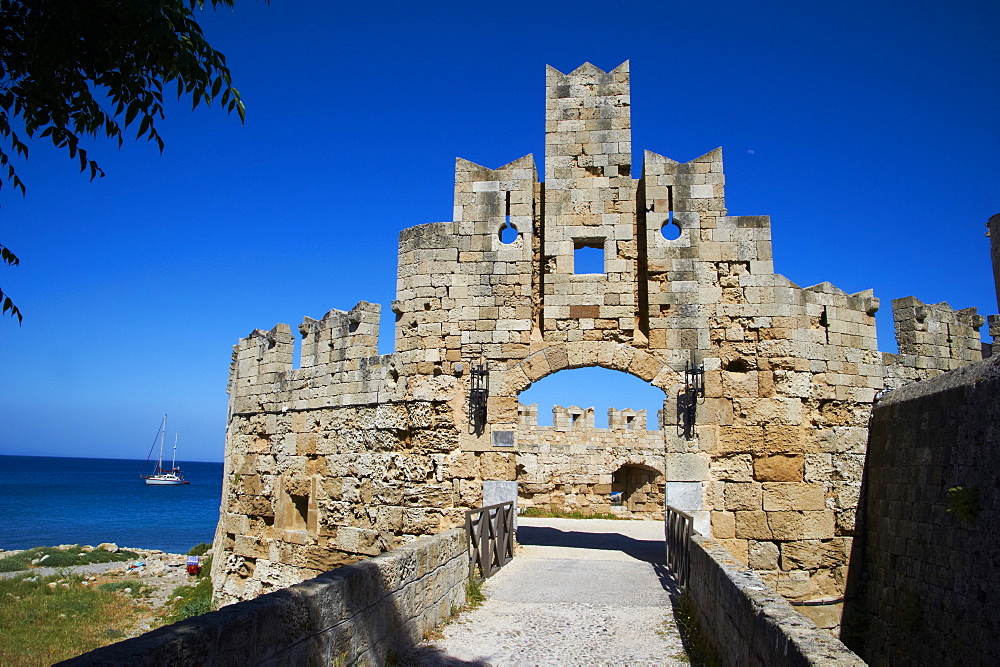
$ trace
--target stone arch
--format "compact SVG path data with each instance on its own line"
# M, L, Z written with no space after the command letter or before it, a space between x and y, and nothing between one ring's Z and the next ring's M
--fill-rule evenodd
M612 474L612 506L616 505L629 512L639 515L651 514L656 515L660 513L665 504L666 479L661 466L650 465L646 463L634 463L628 462L615 465ZM637 457L644 459L648 457Z
M644 455L632 455L615 458L612 463L612 468L616 470L627 466L646 469L661 475L665 474L664 460L662 454L655 457Z
M665 359L658 354L622 343L603 341L579 341L555 343L526 357L505 370L496 386L497 395L515 397L542 378L563 370L598 366L603 368L625 372L664 391L669 397L683 381L683 371L673 369Z

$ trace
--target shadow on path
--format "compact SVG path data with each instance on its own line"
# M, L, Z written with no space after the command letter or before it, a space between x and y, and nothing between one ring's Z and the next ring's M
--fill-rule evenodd
M665 545L663 540L641 540L618 533L596 533L576 531L566 531L551 527L531 526L522 525L517 528L517 542L522 545L564 547L621 552L637 560L650 563L663 589L673 596L678 594L676 582L665 564Z
M433 645L421 645L402 658L399 664L404 667L490 667L490 663L480 660L467 661L450 655L443 650Z

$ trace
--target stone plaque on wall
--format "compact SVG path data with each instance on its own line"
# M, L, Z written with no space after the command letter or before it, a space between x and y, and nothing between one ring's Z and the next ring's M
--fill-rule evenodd
M496 430L492 432L492 443L494 447L514 447L514 431L510 430Z

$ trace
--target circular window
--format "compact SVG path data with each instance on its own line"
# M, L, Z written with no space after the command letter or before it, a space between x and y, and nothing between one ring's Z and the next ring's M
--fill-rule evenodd
M681 234L681 230L675 221L671 220L665 223L664 223L660 230L661 235L668 241L673 241L678 239Z
M512 244L518 239L519 233L516 227L508 221L504 225L499 231L499 238L502 243L507 244Z

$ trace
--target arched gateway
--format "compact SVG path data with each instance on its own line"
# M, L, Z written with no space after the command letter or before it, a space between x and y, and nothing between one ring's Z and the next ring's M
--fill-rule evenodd
M870 291L850 295L826 283L802 289L773 271L768 217L728 215L720 148L684 164L646 150L639 173L633 175L628 62L608 73L587 63L568 75L547 69L544 182L529 155L493 170L459 158L456 164L453 220L407 228L400 233L394 354L377 355L379 306L366 302L301 323L301 363L293 368L294 337L288 325L253 332L236 346L230 375L224 494L213 571L217 599L224 604L307 578L348 559L379 553L413 537L461 524L466 509L479 506L488 482L516 482L524 501L541 504L541 496L590 507L617 502L612 494L632 495L630 512L647 512L662 501L694 513L697 529L716 538L793 600L840 599L858 495L870 406L885 377L915 377L970 360L979 342L975 313L902 301L897 315L920 357L884 357L876 349L874 314L879 304ZM565 414L567 428L540 429L516 398L527 386L553 372L587 365L625 371L663 390L668 398L659 431L586 428L586 410ZM584 249L604 258L596 267L575 266ZM932 348L929 341L947 322L948 344ZM693 380L704 390L694 396L683 391ZM638 418L622 412L614 425Z

